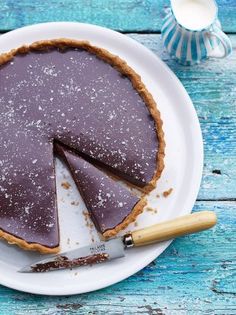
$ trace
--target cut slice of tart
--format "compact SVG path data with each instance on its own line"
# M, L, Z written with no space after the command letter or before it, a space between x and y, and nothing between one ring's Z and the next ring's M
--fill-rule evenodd
M133 194L132 194L130 190L126 188L114 179L110 177L102 171L84 159L80 156L60 145L56 144L54 148L59 157L63 160L68 167L89 212L91 218L98 231L106 238L116 235L119 231L123 229L136 219L137 215L141 213L146 203L144 198L139 198Z

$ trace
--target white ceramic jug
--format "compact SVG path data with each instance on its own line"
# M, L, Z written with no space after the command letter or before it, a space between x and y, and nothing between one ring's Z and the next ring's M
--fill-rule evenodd
M214 0L171 0L171 6L164 20L162 28L162 38L165 46L170 55L183 65L192 65L210 57L223 58L229 55L232 50L232 46L229 37L221 30L221 26L218 17L218 8Z

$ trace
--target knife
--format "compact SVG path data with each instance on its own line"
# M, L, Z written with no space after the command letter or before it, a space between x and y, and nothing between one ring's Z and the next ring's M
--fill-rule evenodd
M217 222L217 218L214 212L210 211L203 211L188 215L187 215L142 229L128 233L121 237L115 238L108 241L104 241L92 244L53 256L47 258L33 263L20 269L18 272L24 273L41 272L51 271L60 269L64 269L95 264L118 258L125 257L125 249L152 244L164 241L184 235L194 233L208 229L214 226Z

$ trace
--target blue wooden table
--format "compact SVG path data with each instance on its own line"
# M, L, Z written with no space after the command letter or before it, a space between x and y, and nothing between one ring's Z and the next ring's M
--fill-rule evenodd
M165 11L168 6L168 0L49 0L0 0L0 32L3 33L28 24L50 21L75 21L92 23L108 27L125 33L143 44L164 60L180 79L190 95L197 111L203 134L205 150L204 172L201 187L194 210L214 210L220 219L218 225L212 230L176 240L161 256L143 270L126 280L110 287L96 292L76 296L58 297L37 296L23 293L0 286L0 315L23 314L138 314L160 315L167 314L236 314L236 153L236 4L236 0L218 0L220 17L224 31L230 34L234 50L233 54L227 59L207 62L194 67L188 68L177 65L163 50L160 38L160 29Z

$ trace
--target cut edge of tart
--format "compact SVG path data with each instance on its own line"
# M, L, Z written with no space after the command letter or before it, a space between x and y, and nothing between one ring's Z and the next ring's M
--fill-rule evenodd
M136 187L147 193L154 189L157 181L161 174L164 168L165 145L164 134L162 127L163 124L160 115L160 113L152 96L146 88L139 75L124 61L119 57L114 55L105 49L94 46L87 41L82 41L63 38L59 38L59 39L45 40L35 42L29 45L25 45L0 55L0 67L13 59L17 55L26 54L31 52L46 51L52 48L57 48L61 49L74 48L83 49L97 56L112 66L122 74L128 78L129 78L134 88L143 100L149 111L155 123L156 134L158 141L158 148L156 158L156 169L152 178L144 187L138 187L134 185ZM0 237L6 240L10 244L15 244L24 249L29 250L36 250L45 254L58 252L61 247L57 246L52 248L36 243L29 243L22 239L0 230ZM115 235L121 230L128 226L131 222L135 221L136 217L141 213L146 203L145 199L143 197L133 209L132 213L122 222L115 227L114 229L106 231L103 235L107 238Z
M55 143L55 152L67 166L80 193L85 203L91 218L97 230L102 236L103 238L107 239L114 236L119 232L127 227L130 223L134 222L138 215L142 213L147 202L145 197L136 197L128 188L124 187L102 169L100 169L79 155L59 143ZM114 225L113 227L105 228L104 223L98 221L102 221L104 216L112 218L114 213L110 211L119 211L116 207L121 201L123 204L122 208L128 210ZM102 200L103 205L97 209L92 200L94 197L98 202ZM103 186L103 193L101 193L100 198L98 198L99 192L97 183L99 183L99 187ZM127 200L132 206L130 207L126 205ZM109 192L109 198L105 196ZM89 181L89 187L87 186Z

